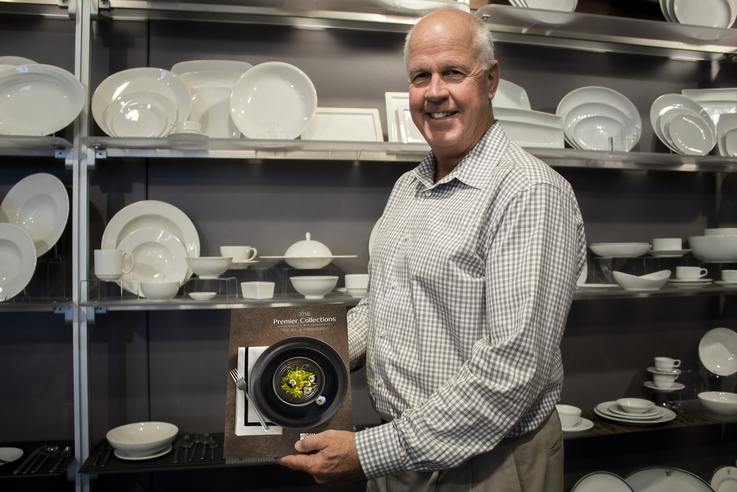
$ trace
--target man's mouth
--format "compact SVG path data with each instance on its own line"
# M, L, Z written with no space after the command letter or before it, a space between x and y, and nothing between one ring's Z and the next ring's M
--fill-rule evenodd
M441 119L452 115L458 113L455 111L447 111L443 112L433 112L427 113L434 119Z

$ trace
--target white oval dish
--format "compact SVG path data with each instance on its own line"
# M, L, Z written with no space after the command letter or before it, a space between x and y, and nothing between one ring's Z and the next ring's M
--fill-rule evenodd
M727 328L719 327L711 330L702 337L699 344L698 351L700 360L707 370L719 376L728 376L737 373L737 334L732 330Z
M11 298L23 291L32 277L36 267L36 249L32 240L24 230L14 224L0 223L0 302Z
M216 292L191 292L187 294L193 299L197 301L205 301L210 300L216 296Z

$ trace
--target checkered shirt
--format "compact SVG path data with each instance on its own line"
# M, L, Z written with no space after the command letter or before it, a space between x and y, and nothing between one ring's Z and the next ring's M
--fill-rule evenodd
M451 173L435 184L432 152L417 168L399 177L383 214L369 264L370 282L369 293L348 315L350 355L353 370L366 363L368 393L380 417L391 422L356 433L355 440L361 464L368 479L406 470L427 471L451 468L476 455L492 450L502 438L524 435L537 427L549 416L559 398L563 377L560 345L577 278L585 263L586 245L582 218L571 186L555 171L508 140L497 122Z

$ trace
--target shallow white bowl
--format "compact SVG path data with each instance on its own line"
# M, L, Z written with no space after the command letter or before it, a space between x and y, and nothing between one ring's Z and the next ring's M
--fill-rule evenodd
M304 295L306 299L321 299L334 288L337 283L339 276L299 276L297 277L290 277L290 281L294 287L299 293Z
M737 414L737 393L710 391L708 392L703 392L698 394L698 398L704 407L713 412L723 415L733 415Z
M708 235L706 236L691 236L688 238L689 246L693 250L692 254L699 259L705 262L733 262L737 261L737 235Z
M623 242L621 243L591 243L589 246L594 254L604 257L620 257L624 258L631 257L637 257L643 255L652 248L649 243L631 242Z
M351 296L352 297L361 298L366 296L368 291L367 289L357 289L347 288L346 290L347 294Z
M641 414L646 412L654 407L654 403L651 401L639 398L634 398L627 397L616 400L616 403L624 410L630 413L637 414Z
M175 297L180 287L180 283L175 281L176 282L141 282L139 285L141 293L150 300L155 301L162 301L169 300Z
M216 296L216 292L191 292L188 294L191 299L198 301L206 301L211 299L215 297Z
M270 299L274 297L275 282L253 281L248 282L241 282L241 288L243 297L247 299Z
M164 448L173 442L178 432L178 427L174 424L163 422L138 422L124 425L113 429L107 432L106 437L111 446L115 449L130 456L146 456Z
M637 276L615 271L612 273L616 282L626 290L639 291L647 291L658 290L667 282L671 275L671 270L664 270L641 276Z
M194 273L203 279L212 279L217 278L229 268L232 262L232 257L210 256L212 257L200 257L186 258L187 263Z

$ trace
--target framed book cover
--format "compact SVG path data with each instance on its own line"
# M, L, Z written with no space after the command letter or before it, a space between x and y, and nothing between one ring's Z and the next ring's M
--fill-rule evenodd
M330 430L353 430L346 313L345 304L317 305L259 308L232 311L228 358L228 372L235 370L246 382L246 392L240 389L229 374L227 387L224 453L224 458L257 458L282 456L296 453L293 445L305 435Z

